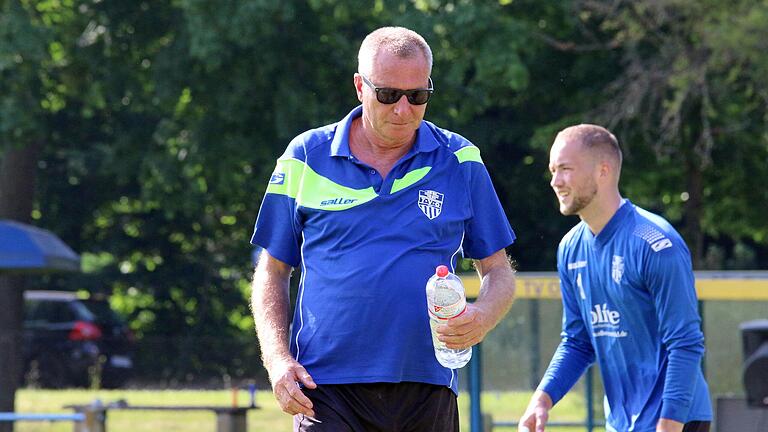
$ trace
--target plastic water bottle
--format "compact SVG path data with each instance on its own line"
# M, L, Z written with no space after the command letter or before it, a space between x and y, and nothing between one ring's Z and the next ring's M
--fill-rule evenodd
M449 349L438 338L436 327L443 324L449 319L456 317L466 310L466 300L463 286L460 279L444 265L436 267L436 273L427 281L426 292L428 311L435 355L439 363L445 367L452 369L457 369L466 365L470 360L472 353L471 348L459 350Z

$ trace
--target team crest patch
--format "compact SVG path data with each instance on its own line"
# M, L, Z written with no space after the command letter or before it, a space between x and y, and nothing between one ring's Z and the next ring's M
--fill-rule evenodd
M614 254L612 264L612 270L611 272L612 278L618 285L621 281L622 277L624 273L624 261L623 257Z
M444 194L431 190L419 190L418 206L425 215L431 220L440 215L442 209Z

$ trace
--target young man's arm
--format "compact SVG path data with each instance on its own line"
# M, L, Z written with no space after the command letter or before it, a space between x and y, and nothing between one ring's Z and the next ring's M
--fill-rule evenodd
M519 420L518 427L518 432L541 432L545 430L545 426L548 421L548 414L554 404L549 394L541 390L536 390L530 400L526 410Z
M548 420L548 412L572 387L578 380L584 372L595 360L595 353L590 341L588 332L580 313L575 289L570 283L569 275L559 264L558 268L560 279L563 307L563 325L561 335L562 339L540 383L519 423L519 430L524 431L526 427L532 432L542 432Z
M678 422L674 420L664 418L660 418L659 422L657 423L656 432L682 432L684 428L684 423Z
M666 371L660 420L656 431L671 432L682 430L682 426L687 420L691 404L694 397L694 388L704 352L704 338L701 329L701 321L698 312L693 272L688 251L683 242L674 242L672 246L658 251L648 250L643 270L643 277L653 297L662 341L667 350L668 360Z
M254 272L251 305L264 365L268 372L274 395L283 411L292 415L300 413L312 417L314 417L313 404L299 388L299 382L309 388L315 388L316 384L303 366L293 358L289 350L288 318L289 314L289 281L292 270L291 266L273 257L264 249Z

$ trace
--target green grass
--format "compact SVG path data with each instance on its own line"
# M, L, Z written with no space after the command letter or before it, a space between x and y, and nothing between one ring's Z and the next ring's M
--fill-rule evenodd
M16 411L26 413L72 413L63 406L73 404L88 404L99 398L104 404L123 399L133 405L214 405L231 406L234 397L230 391L162 390L60 390L56 391L24 389L17 392ZM206 432L215 432L215 414L207 412L125 411L115 410L108 413L107 432L201 431ZM248 411L248 431L262 431L279 432L291 430L291 418L280 411L270 392L259 391L255 399L261 409ZM495 421L506 421L518 418L527 403L530 392L485 392L482 396L483 411L492 415ZM574 393L563 399L551 413L551 421L579 421L584 419L584 401L579 393ZM25 422L16 423L16 432L72 432L72 422ZM461 393L459 400L461 413L462 431L469 431L469 401L467 393ZM584 428L546 428L552 432L583 432ZM237 395L239 405L246 405L249 401L247 392L241 390ZM495 431L515 431L515 428L496 428Z

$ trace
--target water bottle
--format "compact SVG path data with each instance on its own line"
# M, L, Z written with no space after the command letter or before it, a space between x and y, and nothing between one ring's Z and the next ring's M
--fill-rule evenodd
M466 365L470 360L472 353L471 348L459 350L449 349L438 338L436 327L443 324L449 319L456 317L466 310L466 302L463 285L458 277L449 271L445 265L441 265L436 268L436 273L427 281L426 290L428 312L435 355L439 363L445 367L452 369L457 369Z

